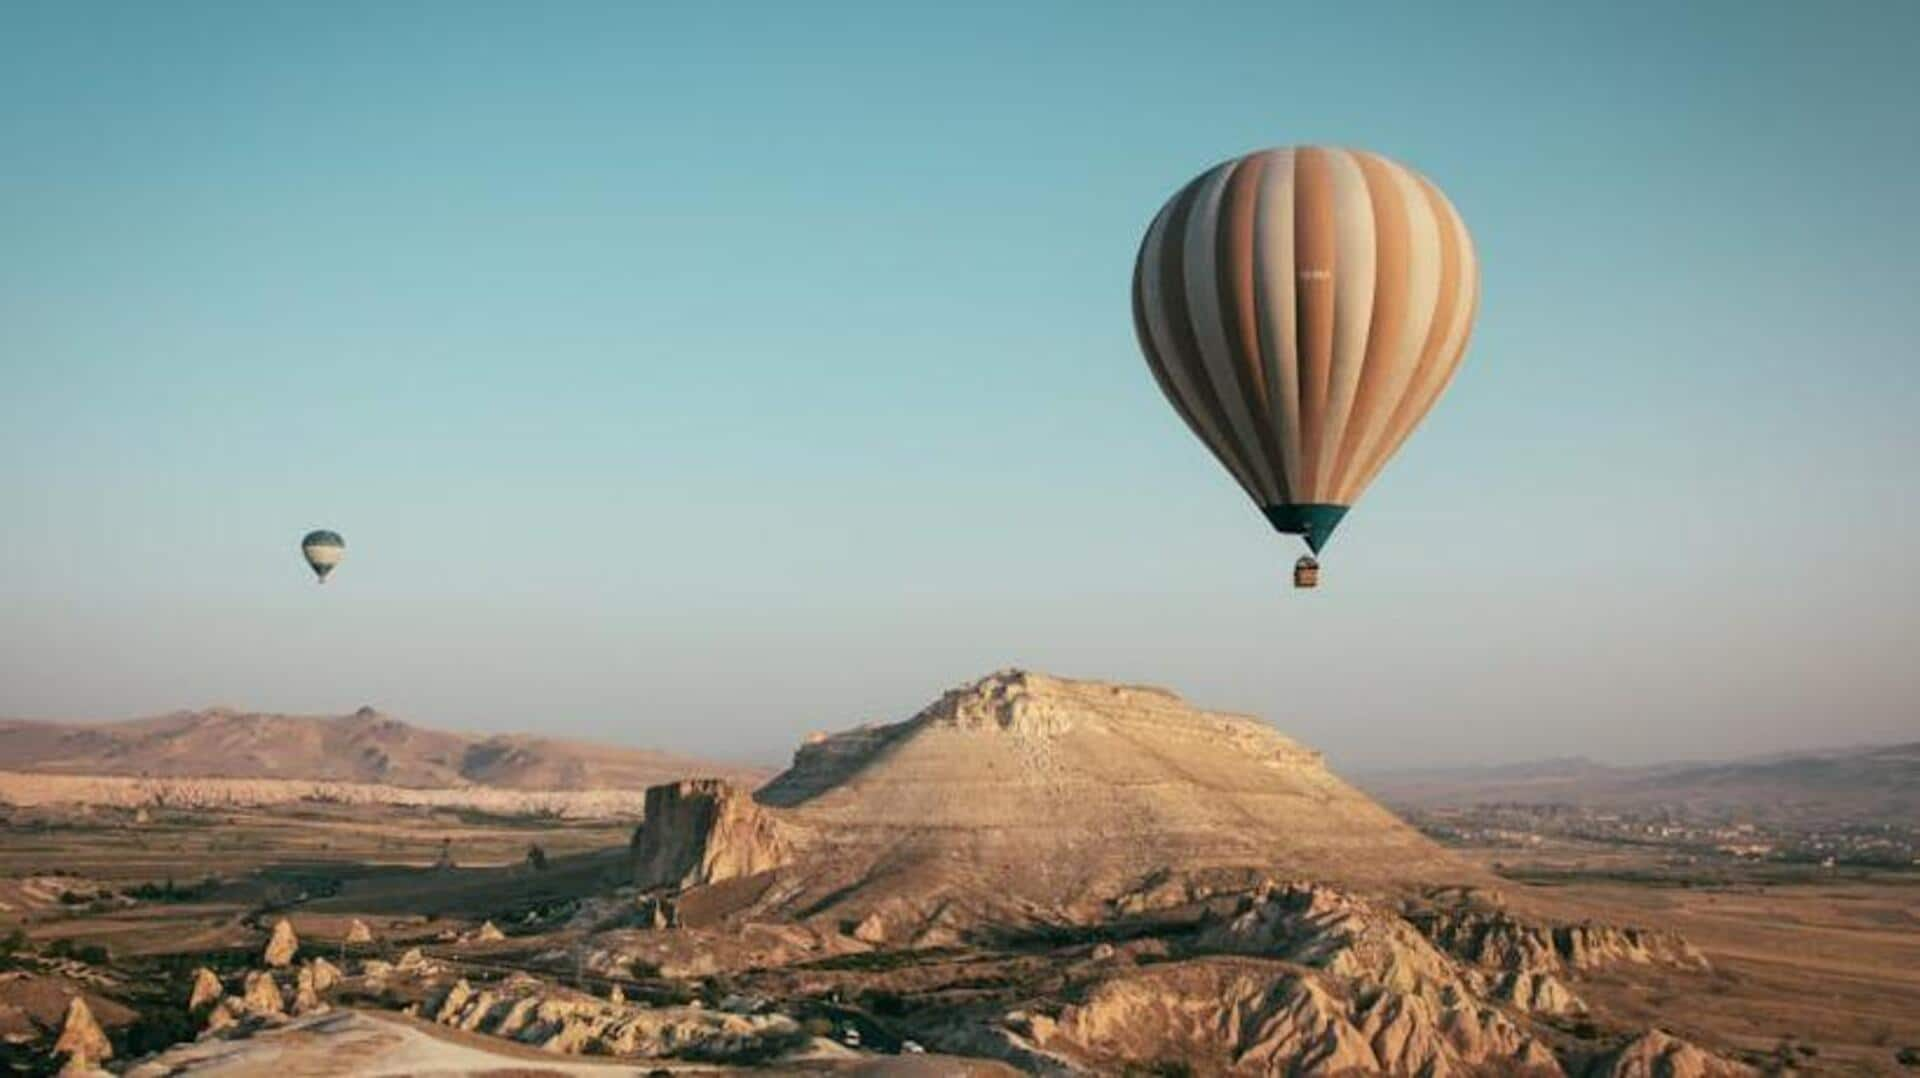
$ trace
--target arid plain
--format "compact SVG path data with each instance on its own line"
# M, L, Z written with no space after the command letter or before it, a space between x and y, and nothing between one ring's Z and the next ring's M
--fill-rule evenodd
M1350 786L1310 751L1254 719L1201 710L1162 690L1012 671L952 690L909 719L814 736L781 774L531 739L485 740L424 731L370 711L328 719L199 712L104 727L9 724L0 851L0 1037L15 1072L212 1073L419 1073L644 1073L760 1068L779 1073L1318 1074L1891 1074L1920 1064L1920 876L1905 851L1913 820L1870 818L1912 795L1911 752L1815 766L1890 786L1843 802L1773 760L1765 805L1676 803L1641 776L1527 777L1522 795L1479 776L1378 776Z

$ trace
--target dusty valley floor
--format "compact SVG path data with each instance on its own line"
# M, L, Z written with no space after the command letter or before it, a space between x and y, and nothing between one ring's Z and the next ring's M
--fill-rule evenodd
M1905 869L1714 862L1686 868L1655 847L1593 841L1437 845L1325 771L1317 756L1242 718L1192 710L1166 693L1013 673L955 691L909 721L817 739L755 797L719 780L665 783L645 797L645 819L492 814L471 808L292 801L251 807L16 805L0 807L0 1060L18 1073L91 1068L138 1074L337 1073L343 1059L354 1073L647 1074L758 1067L798 1074L1898 1074L1920 1066L1920 875Z

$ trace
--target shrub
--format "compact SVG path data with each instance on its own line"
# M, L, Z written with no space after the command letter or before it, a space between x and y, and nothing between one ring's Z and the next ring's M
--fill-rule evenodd
M16 927L0 939L0 970L10 969L17 965L17 958L27 950L28 939L22 928Z

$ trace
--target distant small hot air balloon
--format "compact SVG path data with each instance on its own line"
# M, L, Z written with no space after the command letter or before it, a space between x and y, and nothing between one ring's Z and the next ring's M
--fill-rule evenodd
M320 583L324 583L328 575L344 557L344 542L340 535L330 530L316 530L306 534L301 543L301 549L306 561L317 576Z
M1282 533L1297 534L1317 554L1350 508L1445 390L1465 350L1480 288L1471 237L1439 188L1410 169L1371 153L1317 146L1263 150L1219 165L1188 183L1167 202L1150 226L1138 254L1132 288L1137 335L1153 376L1179 415ZM1317 584L1317 566L1295 578L1302 588Z

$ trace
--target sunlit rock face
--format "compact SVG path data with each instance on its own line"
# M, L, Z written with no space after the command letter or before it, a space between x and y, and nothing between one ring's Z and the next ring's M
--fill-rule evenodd
M632 844L633 871L636 884L643 887L682 887L709 884L779 868L790 861L795 850L786 826L724 780L687 780L648 789L644 824L636 831Z
M864 926L863 935L889 941L945 938L979 922L1082 922L1109 916L1119 900L1149 906L1143 887L1171 894L1207 874L1283 875L1380 887L1419 882L1477 882L1480 875L1329 772L1321 757L1253 718L1196 709L1165 690L1008 671L948 692L907 721L812 737L796 754L793 766L749 797L723 783L699 779L649 790L646 822L633 838L634 880L641 888L715 882L779 869L784 886L770 889L785 913L804 908Z

